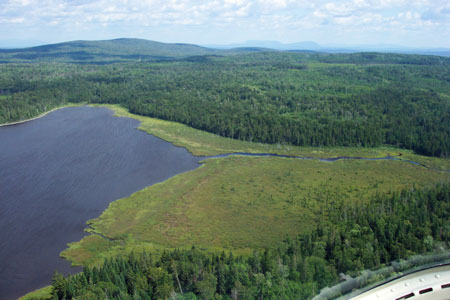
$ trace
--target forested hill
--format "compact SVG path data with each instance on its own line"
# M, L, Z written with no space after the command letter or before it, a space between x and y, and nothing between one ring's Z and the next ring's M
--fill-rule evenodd
M262 49L239 49L250 53L221 56L209 49L188 45L172 45L173 56L178 50L185 55L199 51L207 54L181 57L177 59L146 62L135 59L131 62L99 64L77 64L38 62L0 64L0 123L30 118L59 105L70 102L119 103L134 113L183 123L192 127L230 138L273 144L282 143L304 146L361 146L370 147L388 144L414 150L419 154L448 157L450 153L450 57L372 53L340 54L269 52L251 52ZM105 54L111 45L124 44L113 51L124 53L128 39L101 42ZM168 45L156 43L162 49Z
M113 63L131 61L165 61L181 59L192 56L211 55L226 55L247 52L269 51L268 49L254 48L242 48L227 50L221 50L203 47L191 44L171 43L164 43L141 39L122 38L120 39L97 41L75 41L53 44L21 49L0 49L0 61L4 63L13 61L18 62L52 61L78 63Z

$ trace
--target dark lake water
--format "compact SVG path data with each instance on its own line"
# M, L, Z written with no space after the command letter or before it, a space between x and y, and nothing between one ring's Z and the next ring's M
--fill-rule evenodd
M69 263L59 257L59 253L66 248L67 243L80 240L85 234L86 221L99 216L109 203L157 182L162 181L174 175L196 168L201 158L193 156L183 148L176 147L160 139L135 129L140 123L134 119L113 117L110 110L103 108L77 107L57 110L42 118L25 123L0 128L0 300L15 299L32 290L48 285L55 270L65 273L77 271L70 267Z

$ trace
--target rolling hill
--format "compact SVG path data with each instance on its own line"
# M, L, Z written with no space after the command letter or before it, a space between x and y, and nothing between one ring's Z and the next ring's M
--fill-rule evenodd
M199 56L220 55L226 55L242 53L266 51L276 51L268 49L255 47L249 48L237 48L226 50L222 50L203 47L191 44L175 43L165 43L141 39L127 38L97 41L73 41L20 49L0 49L0 62L19 62L42 61L50 61L76 63L110 63L130 61L169 61Z

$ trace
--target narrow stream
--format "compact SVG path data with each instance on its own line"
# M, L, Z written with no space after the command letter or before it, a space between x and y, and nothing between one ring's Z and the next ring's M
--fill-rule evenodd
M308 157L288 155L284 155L269 153L253 153L238 152L234 153L221 154L213 156L203 156L202 159L215 158L224 158L232 156L239 156L262 157L271 157L290 158L306 160L314 160L326 162L333 162L341 160L358 160L375 161L386 160L399 161L423 167L431 170L445 172L450 172L450 170L443 170L432 168L420 163L411 160L401 159L400 156L388 156L376 158L355 157L347 156L341 156L330 158L324 158Z

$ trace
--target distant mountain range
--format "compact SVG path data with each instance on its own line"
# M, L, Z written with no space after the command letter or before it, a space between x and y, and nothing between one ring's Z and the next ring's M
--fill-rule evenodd
M269 41L251 40L243 43L238 43L219 45L203 45L206 47L221 49L230 49L240 47L262 47L276 50L291 51L305 50L332 53L344 53L367 52L388 52L393 53L416 54L433 55L450 56L450 48L419 48L407 47L396 45L387 44L371 45L341 45L337 44L321 45L312 41L308 41L293 43L282 43L278 41Z
M85 62L108 63L134 60L135 61L145 60L146 61L164 61L182 59L192 59L190 60L203 59L198 56L219 55L228 55L248 52L271 51L275 50L252 47L244 47L233 49L214 49L191 44L175 43L164 43L140 39L121 38L119 39L96 41L73 41L25 48L11 49L0 49L0 62L23 61L35 60L44 61L51 61L74 62L80 63Z
M241 44L199 46L191 44L175 43L164 43L140 39L121 38L112 40L92 41L75 41L24 48L10 49L0 49L0 62L50 61L76 63L108 63L130 61L161 61L184 60L194 61L205 60L207 56L223 56L235 54L268 51L279 51L335 53L374 52L388 52L450 56L450 49L418 49L400 48L388 45L376 46L356 46L352 48L340 48L336 46L322 46L314 42L305 42L286 44L274 41L251 41Z

